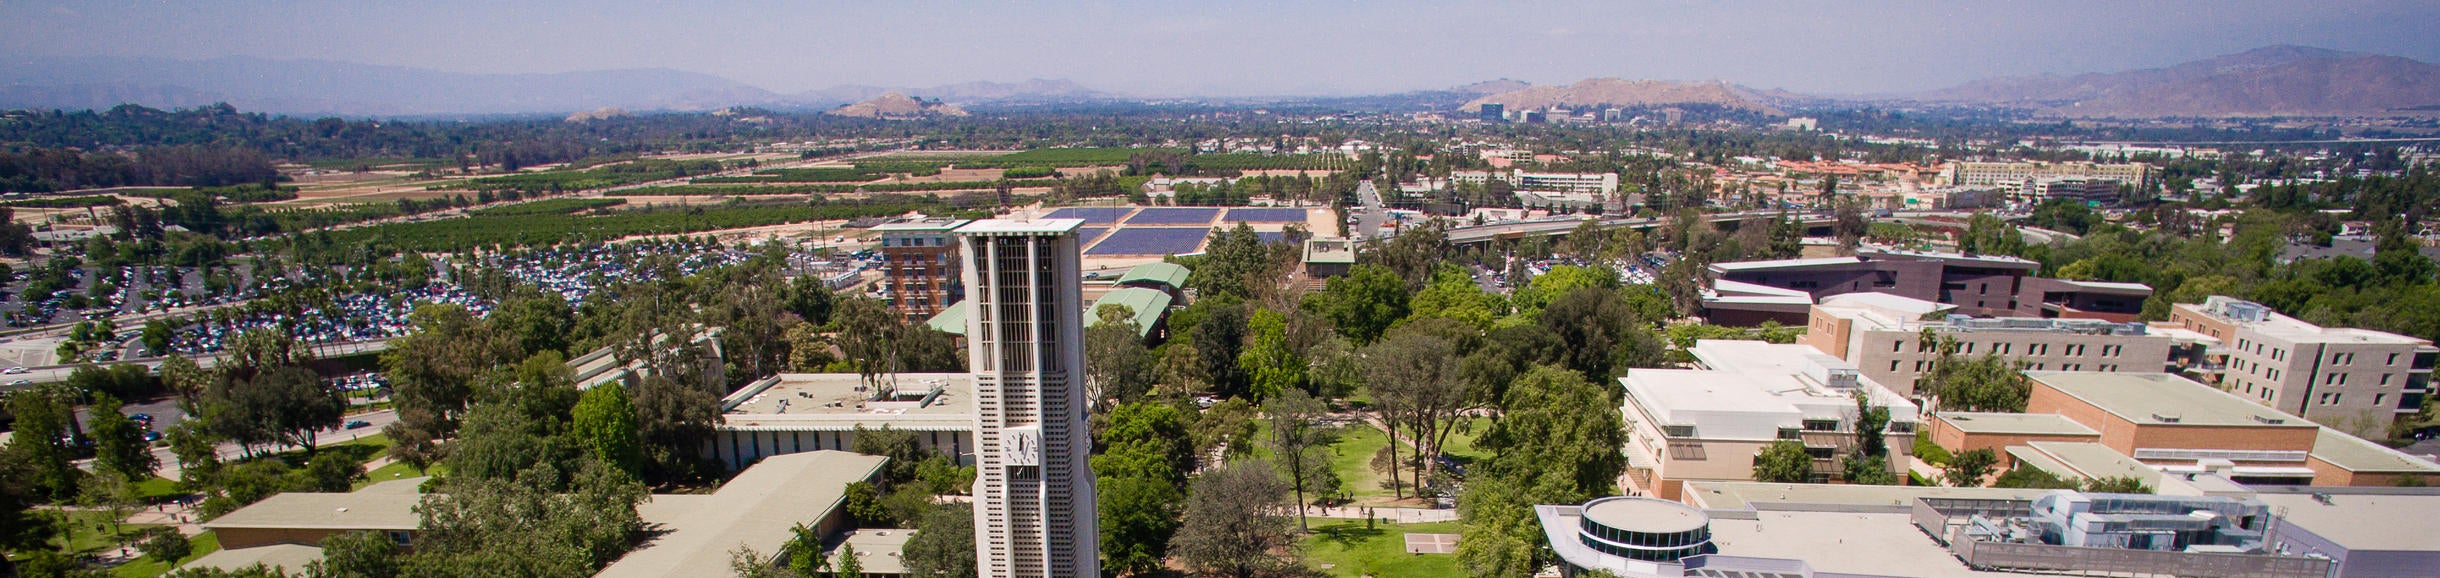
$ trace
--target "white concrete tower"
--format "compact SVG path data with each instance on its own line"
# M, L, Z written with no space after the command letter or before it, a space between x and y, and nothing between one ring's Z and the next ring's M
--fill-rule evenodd
M1090 443L1084 377L1079 219L978 220L957 229L970 310L967 353L977 395L975 521L980 578L1089 577L1098 575L1095 477L1089 467Z

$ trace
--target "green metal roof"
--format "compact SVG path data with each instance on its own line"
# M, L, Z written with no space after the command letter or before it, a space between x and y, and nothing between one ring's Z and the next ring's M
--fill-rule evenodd
M1100 322L1098 312L1104 304L1125 305L1134 311L1133 323L1139 335L1148 335L1153 325L1173 302L1168 293L1159 290L1143 288L1121 288L1110 292L1095 301L1086 314L1086 327L1091 327Z
M1191 272L1183 266L1164 262L1155 262L1132 268L1119 278L1118 282L1123 285L1138 282L1153 282L1165 284L1173 288L1182 288Z
M960 301L949 306L926 321L926 325L934 329L956 335L965 335L967 331L967 321L971 308L971 301Z

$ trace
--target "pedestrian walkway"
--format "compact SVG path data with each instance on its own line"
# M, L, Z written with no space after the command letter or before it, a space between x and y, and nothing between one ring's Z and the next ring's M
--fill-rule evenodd
M1401 523L1449 522L1458 520L1457 511L1452 509L1435 509L1350 506L1330 507L1307 506L1304 511L1306 516L1315 518L1358 519L1371 518Z

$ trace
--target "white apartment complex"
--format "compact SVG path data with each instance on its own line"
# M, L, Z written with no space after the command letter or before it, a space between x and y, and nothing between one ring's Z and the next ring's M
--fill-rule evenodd
M1464 184L1483 185L1495 178L1506 182L1519 191L1609 194L1618 190L1619 176L1615 173L1542 173L1522 171L1452 171L1451 181Z
M1855 449L1856 395L1865 395L1872 405L1889 409L1890 419L1885 431L1892 474L1903 474L1920 421L1916 407L1899 394L1866 378L1852 365L1803 345L1705 339L1689 350L1698 361L1699 369L1633 369L1620 379L1626 394L1621 408L1629 435L1626 449L1629 481L1643 494L1678 500L1685 481L1744 481L1752 479L1754 457L1766 446L1779 440L1799 440L1814 457L1813 477L1825 481L1842 475L1842 459Z
M2179 343L2178 338L2150 331L2146 324L2084 319L2012 318L1972 318L1948 315L1954 306L1883 293L1852 293L1822 298L1809 312L1808 331L1799 342L1853 364L1868 378L1906 396L1915 395L1916 381L1931 371L1939 355L1937 340L1944 337L1955 342L1960 356L1998 355L2036 371L2163 372Z
M2073 178L2116 181L2141 186L2151 183L2156 175L2154 167L2145 163L2108 164L2084 162L1954 162L1944 166L1942 176L1945 184L1955 186L1995 186L2019 191L2030 182L2042 179Z
M2284 315L2260 304L2222 296L2211 296L2202 304L2175 304L2169 323L2221 340L2204 354L2220 369L2216 385L2238 396L2360 436L2382 436L2398 416L2415 413L2430 390L2431 369L2440 358L2440 350L2426 340L2378 331L2350 328L2325 328Z
M975 443L977 472L974 505L979 576L986 578L1041 578L1098 575L1096 492L1089 464L1090 440L1084 378L1079 219L978 220L955 230L962 246L964 284L973 307L967 321L967 350L975 391Z

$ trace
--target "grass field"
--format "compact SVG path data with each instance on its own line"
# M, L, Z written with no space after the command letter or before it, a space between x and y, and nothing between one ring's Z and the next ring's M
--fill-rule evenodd
M1330 576L1349 577L1369 576L1412 578L1460 577L1465 574L1453 554L1409 554L1405 552L1403 536L1408 533L1459 533L1458 524L1453 522L1406 524L1380 523L1369 529L1364 521L1352 520L1314 526L1314 532L1303 541L1305 557L1309 564Z
M1334 454L1333 468L1339 475L1342 485L1354 502L1361 503L1390 501L1394 496L1393 492L1382 485L1384 477L1370 468L1371 458L1388 443L1387 433L1367 425L1342 429L1338 440L1332 447Z
M114 575L123 578L147 578L162 575L179 566L190 562L220 549L218 538L213 532L207 531L198 535L190 537L191 553L174 564L166 563L146 557L121 565L113 569Z
M405 463L395 462L367 472L363 479L359 480L352 485L351 489L360 489L376 483L429 475L438 475L445 474L447 469L444 465L435 464L429 470L418 470Z

